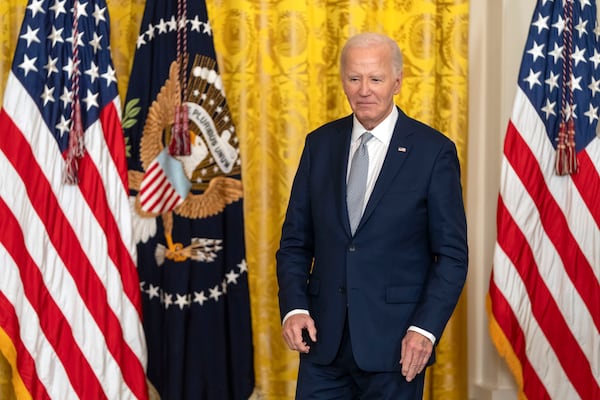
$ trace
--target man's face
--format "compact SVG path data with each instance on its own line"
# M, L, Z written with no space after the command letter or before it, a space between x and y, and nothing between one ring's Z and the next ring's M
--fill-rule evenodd
M344 67L342 71L342 81L345 94L356 117L366 129L372 129L380 123L391 111L394 104L394 95L398 93L401 87L402 75L401 71L395 72L393 67L390 53L387 46L381 44L368 47L357 47L348 49Z

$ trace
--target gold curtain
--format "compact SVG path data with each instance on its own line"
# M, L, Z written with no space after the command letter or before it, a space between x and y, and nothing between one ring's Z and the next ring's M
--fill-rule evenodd
M281 338L274 259L291 184L306 134L326 121L346 115L350 111L339 83L338 62L340 47L349 35L363 31L382 31L397 40L405 55L404 83L396 102L410 115L430 124L450 136L457 144L464 179L466 175L467 128L467 50L469 0L206 0L228 100L236 124L240 143L245 191L246 242L250 284L255 357L256 389L255 397L259 399L284 400L293 398L297 368L297 355L286 349ZM464 295L438 347L438 363L428 371L425 399L461 400L467 398L466 300ZM135 43L144 6L144 0L108 0L111 23L111 47L118 76L121 99L125 96ZM26 4L26 0L1 0L0 9L0 98L3 93ZM10 366L0 355L0 399L11 399Z

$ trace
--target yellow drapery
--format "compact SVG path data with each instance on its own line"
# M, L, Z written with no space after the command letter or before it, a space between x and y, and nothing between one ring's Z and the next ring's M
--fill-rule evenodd
M286 349L281 338L274 259L292 180L306 133L327 121L347 114L349 110L339 82L338 63L340 47L349 35L362 31L378 31L386 33L397 40L404 52L405 64L403 87L396 101L407 113L441 130L456 142L464 178L466 173L467 129L467 49L469 0L206 0L228 101L236 123L240 144L245 191L245 221L253 326L257 399L282 400L293 398L297 368L297 355ZM428 371L425 399L461 400L467 398L466 302L464 295L438 347L438 363ZM118 76L121 99L125 96L135 43L144 6L144 0L108 0L111 23L111 48ZM1 0L0 12L0 96L5 95L4 90L26 4L26 0ZM0 354L0 399L13 398L9 363Z

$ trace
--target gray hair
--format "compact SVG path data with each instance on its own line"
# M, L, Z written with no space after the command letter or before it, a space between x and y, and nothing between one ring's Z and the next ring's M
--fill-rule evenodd
M342 49L340 61L340 70L343 71L345 66L346 58L348 50L352 48L363 48L381 44L388 46L391 56L393 67L396 73L402 72L403 64L403 58L402 53L397 43L389 37L383 34L368 32L355 35L349 38Z

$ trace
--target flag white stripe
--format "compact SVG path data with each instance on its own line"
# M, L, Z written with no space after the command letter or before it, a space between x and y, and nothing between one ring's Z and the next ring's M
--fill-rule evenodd
M532 317L532 306L525 286L515 267L497 244L494 256L494 282L510 306L524 334L526 342L526 356L552 399L580 399L579 395L569 380L565 378L566 374L536 319Z
M527 221L540 220L539 211L515 172L504 158L502 163L503 189L502 197L506 208L527 240L531 249L540 275L558 306L570 329L586 357L591 362L593 372L598 370L598 350L600 346L600 336L589 311L573 284L565 285L570 279L566 272L560 256L555 247L546 234L541 224L531 224ZM597 380L599 375L595 374Z
M559 176L554 171L555 156L556 152L547 138L544 126L524 93L518 87L515 99L515 105L512 122L530 148L535 156L544 176L545 184L565 216L571 232L594 271L596 276L600 276L600 231L581 196L569 176ZM510 195L505 189L503 193ZM596 143L588 145L593 147Z
M79 400L62 364L55 361L59 359L52 346L48 341L40 327L40 323L36 311L25 296L18 268L11 256L0 241L0 258L3 262L2 268L3 272L0 281L0 290L15 307L17 316L26 314L27 318L19 319L19 331L21 340L30 354L35 354L34 361L38 378L43 385L51 398L69 400Z

